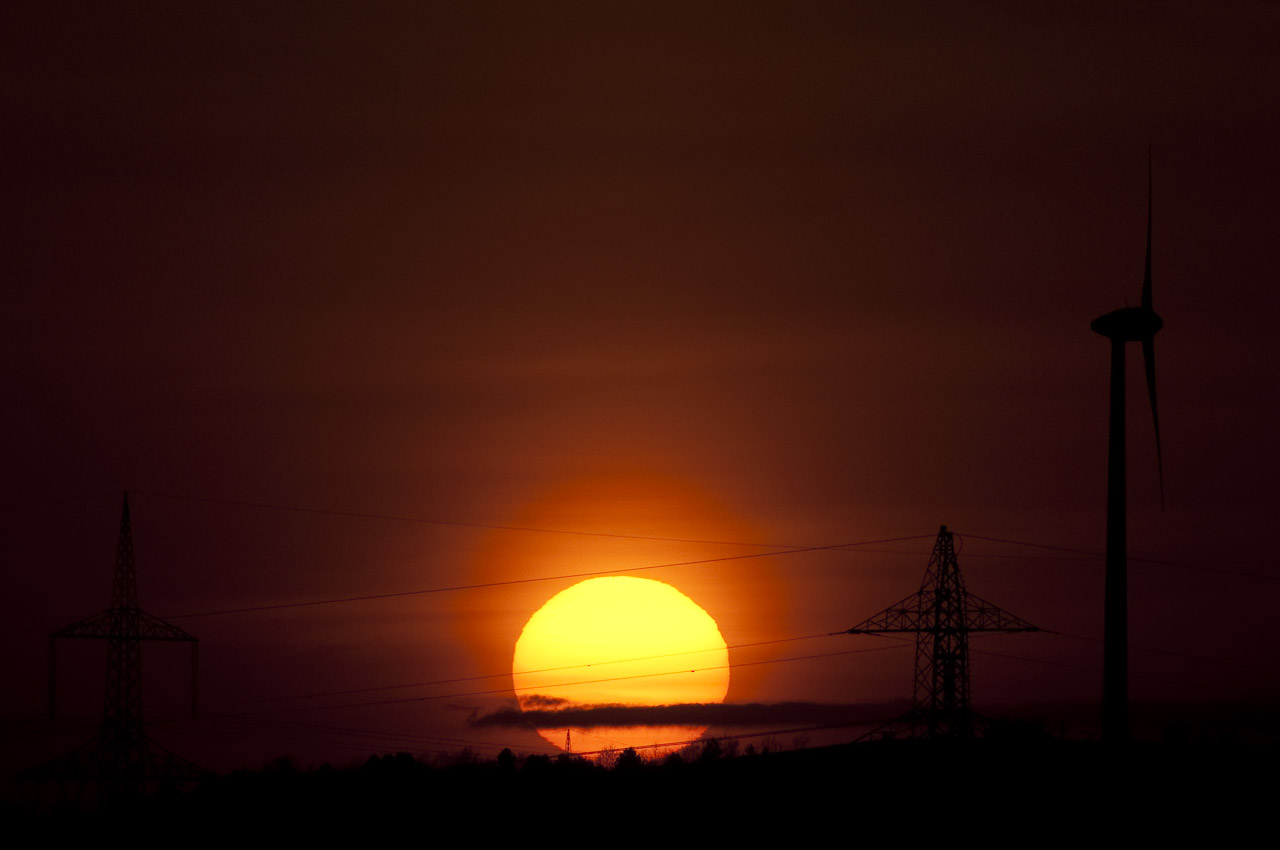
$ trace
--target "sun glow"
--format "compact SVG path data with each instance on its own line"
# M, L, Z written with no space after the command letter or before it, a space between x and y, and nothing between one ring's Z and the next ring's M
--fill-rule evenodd
M522 710L578 708L605 705L647 706L722 702L728 691L729 678L727 646L713 618L682 592L663 582L629 577L604 577L585 580L557 594L530 618L516 644L513 665L514 687ZM644 746L699 737L706 727L642 727L573 727L581 750ZM558 746L565 746L565 728L539 730L543 738Z

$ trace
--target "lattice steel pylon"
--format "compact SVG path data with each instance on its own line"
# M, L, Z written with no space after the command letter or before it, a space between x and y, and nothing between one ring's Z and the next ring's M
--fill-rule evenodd
M880 634L911 633L916 634L913 705L907 719L914 737L937 738L972 738L974 733L974 717L970 704L968 635L975 632L1002 633L1039 631L1036 627L967 592L960 571L951 534L943 524L940 529L919 591L847 631L851 634Z
M106 640L108 644L103 723L98 735L69 755L30 772L33 778L97 782L110 793L139 793L146 785L195 779L205 771L172 754L150 739L144 731L141 689L141 646L143 641L189 642L191 649L191 712L196 713L197 638L139 608L128 495L124 499L110 609L56 630L50 634L49 699L50 719L55 715L56 687L56 648L58 639Z

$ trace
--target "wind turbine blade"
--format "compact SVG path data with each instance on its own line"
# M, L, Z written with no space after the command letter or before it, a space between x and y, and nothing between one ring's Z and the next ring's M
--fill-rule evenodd
M1142 297L1142 307L1147 310L1153 310L1152 301L1152 177L1151 152L1149 147L1148 219L1145 264Z
M1146 378L1152 412L1157 453L1161 506L1164 510L1164 487L1162 453L1158 415L1154 355L1154 338L1149 336L1142 341Z

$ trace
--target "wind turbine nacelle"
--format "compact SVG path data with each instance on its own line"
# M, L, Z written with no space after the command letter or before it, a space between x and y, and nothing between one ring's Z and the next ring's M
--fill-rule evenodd
M1114 341L1129 342L1138 342L1151 339L1163 326L1163 319L1151 309L1144 307L1128 307L1113 311L1095 319L1091 324L1091 330Z

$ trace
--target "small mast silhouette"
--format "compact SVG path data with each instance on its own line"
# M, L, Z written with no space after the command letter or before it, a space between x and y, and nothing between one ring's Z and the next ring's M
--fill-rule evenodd
M1102 737L1105 743L1122 743L1129 738L1127 624L1127 559L1125 425L1125 350L1127 342L1141 342L1155 435L1162 509L1164 500L1163 468L1157 406L1154 352L1154 336L1163 328L1163 321L1152 307L1152 200L1151 159L1149 150L1147 241L1141 306L1117 309L1093 320L1091 330L1111 340L1110 412L1108 466L1106 559L1104 615L1104 667Z

